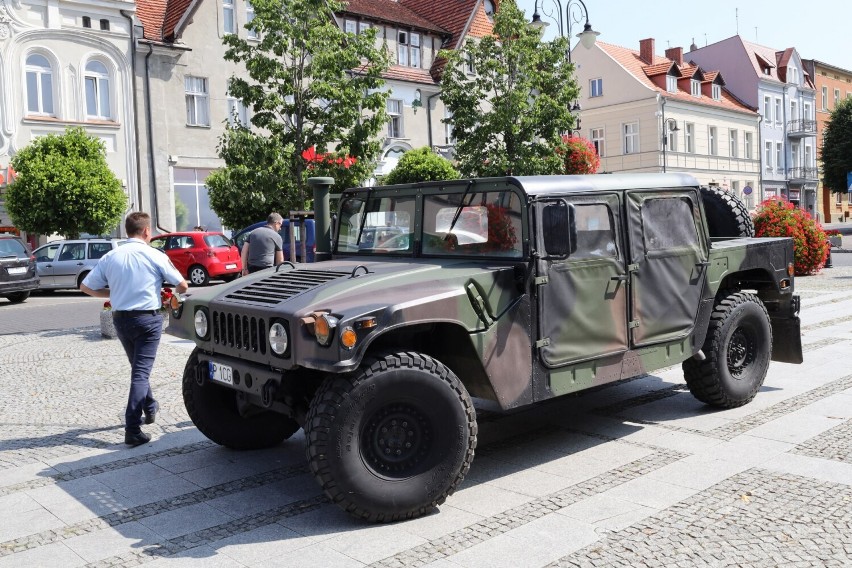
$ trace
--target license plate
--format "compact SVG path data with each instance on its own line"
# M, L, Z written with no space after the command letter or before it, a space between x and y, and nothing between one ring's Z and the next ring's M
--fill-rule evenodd
M7 269L7 272L11 275L23 274L27 272L27 267L12 267Z
M229 270L234 269L236 269L236 264L234 263L230 263L232 264L227 264L226 263L225 268Z
M230 385L233 385L232 368L227 366L210 361L208 362L209 370L209 376L210 380Z

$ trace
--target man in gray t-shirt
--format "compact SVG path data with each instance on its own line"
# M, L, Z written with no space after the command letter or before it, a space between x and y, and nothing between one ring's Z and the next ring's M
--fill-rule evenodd
M241 253L241 257L243 265L243 275L281 264L283 260L283 241L278 232L283 224L283 217L274 211L267 217L267 225L258 228L251 232L244 244Z

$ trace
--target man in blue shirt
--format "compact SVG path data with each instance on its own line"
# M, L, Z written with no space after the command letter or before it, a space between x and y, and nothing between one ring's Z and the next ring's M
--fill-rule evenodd
M161 293L163 281L173 284L176 293L183 293L189 288L187 283L165 254L149 246L152 235L150 215L143 212L133 212L125 219L125 229L129 238L126 243L106 254L84 280L80 288L85 294L110 300L116 332L131 364L131 384L125 416L125 444L135 446L150 442L151 436L141 431L142 423L153 424L159 408L150 387L149 378L162 332Z

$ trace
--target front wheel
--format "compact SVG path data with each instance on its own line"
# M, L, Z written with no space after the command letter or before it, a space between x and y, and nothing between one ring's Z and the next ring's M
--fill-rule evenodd
M209 284L209 275L207 270L203 266L197 265L193 265L190 269L188 274L190 281L193 285L199 286L203 286Z
M366 362L353 374L328 377L315 395L305 426L309 466L326 494L333 502L352 515L374 521L385 522L417 517L439 505L458 487L470 467L477 439L476 415L469 394L454 373L436 359L420 353L396 353Z
M682 365L686 382L692 394L703 403L722 408L735 408L750 402L763 384L771 358L772 334L768 313L759 298L750 293L736 292L718 300L712 313L703 349L706 358L703 362L688 358Z
M21 303L27 300L30 295L30 291L24 291L20 292L12 293L5 296L12 303Z
M201 386L196 379L199 372L206 372L205 367L199 368L198 350L194 349L185 367L182 384L184 402L189 416L199 431L215 443L237 450L248 450L272 447L291 437L299 428L298 422L284 415L269 411L262 412L245 417L241 416L238 410L237 392L226 387L220 387L205 380Z

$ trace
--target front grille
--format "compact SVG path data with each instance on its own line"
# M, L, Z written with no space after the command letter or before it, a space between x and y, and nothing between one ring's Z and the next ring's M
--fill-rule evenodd
M257 305L269 306L276 305L303 292L308 291L333 280L350 275L349 272L326 271L306 269L295 269L293 270L282 270L227 294L225 299L251 303Z
M261 318L217 311L212 313L212 341L218 345L248 352L266 354L267 339L266 322Z

